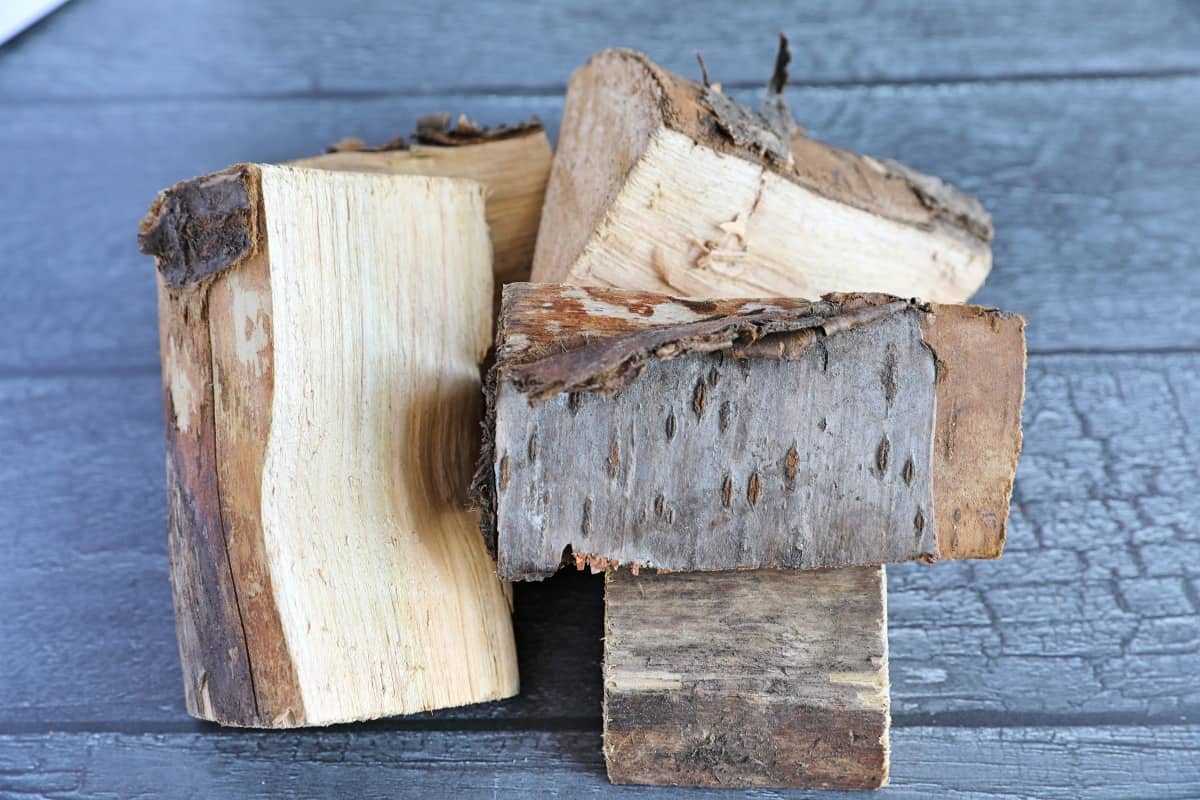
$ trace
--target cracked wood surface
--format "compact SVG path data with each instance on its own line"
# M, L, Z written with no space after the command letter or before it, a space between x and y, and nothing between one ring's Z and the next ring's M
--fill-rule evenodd
M610 571L606 580L604 682L605 694L604 751L610 779L615 783L744 788L787 786L857 789L875 788L887 782L889 725L888 654L884 574L879 568L850 568L811 573L759 570L749 582L730 572L713 575L641 575ZM873 626L862 623L876 614Z
M264 785L301 800L348 796L402 798L425 798L442 794L450 785L456 797L489 799L629 797L681 800L747 797L769 800L815 796L762 790L741 794L726 789L656 788L613 786L605 778L599 731L390 731L337 729L317 736L286 732L216 737L199 733L106 733L0 734L0 794L70 800L99 797L234 798L260 795ZM1193 755L1200 742L1200 726L1179 724L1159 727L1139 726L903 728L892 731L898 756L892 784L880 797L922 800L934 796L980 800L1068 800L1082 796L1095 800L1191 800L1200 781L1200 762ZM821 800L852 800L876 795L836 791L819 793Z
M1004 560L889 569L895 762L889 796L1194 798L1200 733L1177 722L1200 720L1196 503L1197 329L1189 302L1162 302L1196 292L1192 256L1200 244L1189 197L1200 180L1196 36L1200 20L1187 0L1143 6L1116 2L821 5L534 7L456 3L393 10L358 4L353 27L333 5L185 2L154 8L126 0L75 2L0 51L0 149L11 185L30 188L1 195L0 250L9 261L0 315L0 527L8 533L0 577L0 721L11 734L0 740L1 793L38 796L246 796L277 780L302 798L351 793L424 796L456 781L466 795L701 796L701 791L611 787L602 774L599 733L524 732L598 721L601 577L572 572L515 590L522 696L395 722L449 729L411 734L376 725L312 734L218 736L183 712L168 586L154 290L128 235L155 190L177 179L247 160L274 162L310 155L347 134L384 142L432 109L449 108L495 124L538 113L555 138L563 77L588 54L617 41L648 51L665 67L696 77L696 48L728 92L754 105L765 46L781 27L792 35L797 80L836 84L787 92L810 134L949 176L983 199L996 221L995 268L978 301L1022 310L1034 319L1024 451ZM444 49L395 48L396 40L451 37ZM535 48L506 26L540 31Z
M1190 123L1200 115L1200 78L1176 79L847 88L842 90L791 89L787 97L812 135L945 174L983 199L1001 232L994 243L996 268L974 301L1019 310L1037 323L1029 329L1031 350L1046 352L1200 347L1200 329L1182 304L1161 301L1193 283L1188 259L1200 248L1200 227L1188 224L1185 187L1200 184L1200 128ZM11 343L0 356L0 367L10 371L148 369L157 363L155 292L145 279L145 260L128 245L128 233L156 191L183 176L205 173L242 160L274 162L311 155L349 133L380 143L414 127L420 114L446 104L490 125L538 114L553 141L563 102L556 96L433 101L427 98L365 99L331 98L302 103L284 100L203 100L84 106L56 104L10 106L0 118L0 144L14 185L38 186L38 193L10 193L2 200L9 225L0 226L0 250L16 264L37 264L39 269L9 270L4 295L13 301L0 316L0 341ZM140 142L169 131L172 148L134 147L129 132ZM47 219L57 219L80 236L65 237ZM1130 119L1139 120L1136 137L1126 135ZM736 95L753 104L758 94L747 90ZM59 314L42 313L50 296Z
M553 573L566 553L579 568L628 565L682 571L778 566L812 567L927 559L942 557L999 556L1020 439L1020 411L1024 368L1023 319L978 307L918 306L883 297L830 296L822 303L782 300L688 300L647 293L540 285L506 287L491 400L495 447L486 445L476 482L485 502L484 536L496 539L502 577L536 580ZM845 497L831 513L817 498ZM938 427L932 417L937 362ZM846 423L856 413L869 423ZM941 481L931 490L933 468Z
M1200 497L1193 491L1200 474L1200 355L1031 356L1024 416L1025 438L1004 557L998 561L893 566L888 572L893 708L899 726L944 719L961 725L990 720L1200 720L1200 631L1194 622L1200 613ZM0 686L0 721L70 727L130 718L151 725L186 725L168 579L161 401L158 376L76 377L10 379L0 382L0 529L11 532L0 582L0 642L20 642L37 656L38 669L7 660ZM515 613L522 693L509 701L437 712L434 720L474 718L527 720L600 719L602 577L571 570L541 583L515 584Z
M228 725L271 727L330 724L498 699L516 693L517 675L507 597L474 530L475 518L459 509L472 458L479 366L490 343L491 264L482 185L472 181L243 164L160 192L143 222L137 243L156 260L160 296L170 558L187 708L194 716ZM451 307L417 332L409 327L427 308Z

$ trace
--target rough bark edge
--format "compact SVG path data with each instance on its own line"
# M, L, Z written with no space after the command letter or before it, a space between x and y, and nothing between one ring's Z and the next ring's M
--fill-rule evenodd
M156 266L168 286L176 289L194 284L245 261L258 253L265 234L260 221L261 197L259 168L252 164L238 164L217 172L183 181L159 193L140 225L137 243L141 252L156 257Z
M493 127L482 126L473 122L463 113L451 127L451 114L446 111L419 116L416 130L411 137L411 141L403 136L398 136L381 145L371 146L359 139L347 137L328 147L326 153L351 152L381 152L409 150L413 145L452 147L469 146L524 136L544 131L544 126L536 116L527 121L511 125L503 124Z
M802 179L797 173L791 141L807 137L791 116L784 98L790 54L786 38L782 34L773 72L759 112L752 110L723 94L718 83L699 84L661 68L644 53L624 48L604 50L589 59L588 66L604 58L625 58L637 61L657 90L658 110L665 124L698 142L702 140L725 142L725 151L764 166L791 181L824 195L822 187ZM991 216L977 199L946 182L889 160L851 153L821 142L822 147L859 158L884 178L902 182L931 216L965 239L986 248L995 234ZM835 197L837 201L912 226L913 221L892 216L878 208L844 197ZM776 142L786 128L789 135L786 155Z
M635 379L650 359L666 360L684 355L739 348L745 355L768 356L767 337L812 329L826 335L868 324L890 315L912 309L927 311L929 307L917 300L904 300L887 295L834 293L814 302L795 300L732 301L733 308L697 322L658 326L598 339L579 347L526 362L506 359L502 348L497 359L498 379L510 381L534 405L562 392L615 393ZM696 303L694 301L662 296L658 302ZM784 357L787 343L779 342L779 357ZM589 294L602 292L588 288Z
M562 352L522 362L505 349L506 322L524 294L538 291L538 284L506 284L497 325L496 353L490 354L483 384L485 400L479 456L468 494L470 506L480 510L480 530L491 558L497 559L497 489L494 478L496 403L499 382L510 379L534 404L562 392L589 391L611 394L636 379L650 358L664 360L693 353L734 350L743 357L789 358L789 348L806 345L787 333L810 332L814 336L827 335L872 322L888 315L912 310L927 311L929 307L916 300L901 300L885 294L828 294L819 302L786 299L764 300L694 300L654 294L589 287L579 289L591 297L612 299L638 308L638 299L648 303L673 302L713 316L696 323L653 327L612 335ZM564 553L564 562L599 570L614 563L586 553Z

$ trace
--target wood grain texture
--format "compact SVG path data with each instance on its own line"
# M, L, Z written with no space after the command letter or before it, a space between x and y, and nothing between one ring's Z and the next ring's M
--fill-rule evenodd
M893 162L883 162L811 141L795 126L780 91L786 81L787 45L783 37L761 114L743 109L705 81L703 87L662 70L640 53L607 50L595 56L571 77L534 260L533 279L634 289L671 290L694 297L783 296L815 298L829 291L878 291L919 296L939 302L961 302L977 289L991 268L992 222L979 202L940 180ZM867 752L860 752L853 737L838 739L818 762L794 768L772 754L776 741L804 740L790 724L835 676L815 670L780 699L781 712L750 716L725 732L740 745L736 757L723 760L721 773L691 772L682 780L690 785L877 786L887 782L887 743L867 735ZM886 638L886 591L881 567L875 569L879 590L859 598L829 575L813 575L787 586L760 609L745 598L730 611L762 618L767 636L781 635L791 607L801 596L816 594L850 610L837 618L838 637L850 640ZM686 746L686 729L668 722L664 736L638 704L610 704L606 693L606 729L627 729L634 746L605 752L609 773L627 782L661 785L681 780L666 764ZM589 160L587 150L599 127L603 137L627 138L626 130L650 131L629 147L635 161L626 174ZM788 667L786 654L756 659L736 633L721 641L734 655L738 673L763 676ZM716 725L743 696L735 685L724 685L691 710ZM830 708L846 729L888 727L887 703L868 709ZM686 581L745 583L747 597L764 572L688 577ZM577 213L574 197L597 192L610 201L599 213ZM615 582L606 588L606 609L619 606L637 585ZM887 664L884 658L863 671L887 694ZM605 640L606 664L621 661L622 640ZM619 98L627 112L615 124L602 109ZM918 509L910 523L924 536L925 512ZM667 670L686 671L688 657L677 655ZM658 753L646 759L629 753Z
M495 285L528 279L551 160L551 149L542 126L536 124L518 125L512 135L481 132L474 136L450 135L461 127L450 128L440 143L428 134L418 134L414 143L380 149L361 149L353 143L326 154L292 161L292 165L310 168L376 173L434 175L478 180L486 189L486 214L494 251Z
M1022 318L976 307L921 306L882 296L830 295L821 303L786 300L688 300L650 293L519 283L505 288L487 420L493 434L483 450L475 484L485 510L484 533L497 552L502 577L533 580L552 573L571 555L579 568L627 565L673 571L832 566L999 555L1020 442L1019 425L1025 361ZM939 550L935 531L943 516L951 532ZM939 412L935 431L932 407L936 395Z
M225 724L278 728L350 721L508 697L518 687L508 605L469 515L460 510L473 456L473 421L479 417L478 370L490 341L491 260L481 184L453 179L242 165L171 187L159 195L143 223L138 243L155 257L159 269L173 579L188 708L193 715ZM445 306L447 311L419 325L422 310Z
M694 51L702 52L713 80L759 86L758 57L781 29L794 38L796 80L819 83L964 80L1200 68L1194 45L1200 24L1187 0L1156 3L1151 14L1113 0L1046 3L1024 0L999 7L983 0L964 2L863 2L832 7L809 0L799 3L766 2L734 6L707 1L685 7L650 5L622 0L604 5L510 4L484 7L458 0L434 7L393 7L358 1L339 11L312 0L296 3L180 0L168 12L130 0L93 0L68 6L0 54L0 90L6 97L146 97L281 93L404 92L448 95L466 87L494 91L561 89L571 69L601 48L620 45L648 51L667 68L699 77ZM458 44L444 47L396 47L401 42ZM469 45L472 57L460 56Z
M889 710L885 582L882 568L852 568L808 573L760 570L748 581L739 573L640 576L610 571L606 581L604 687L604 751L610 779L615 783L744 788L748 786L871 789L887 783ZM874 625L862 624L874 615Z
M1185 212L1191 187L1200 186L1200 128L1190 123L1200 114L1200 80L1172 79L793 90L787 96L814 137L895 158L943 176L982 198L996 220L995 269L975 301L1018 310L1038 321L1029 332L1032 351L1198 347L1200 333L1183 304L1164 304L1161 298L1195 290L1189 260L1200 247L1200 230ZM38 186L38 192L1 195L0 251L14 263L39 267L8 271L4 295L12 301L0 319L0 369L28 374L60 370L153 369L157 361L155 301L142 258L128 246L128 232L144 212L147 197L182 176L205 173L241 160L274 162L311 155L348 134L380 143L412 129L419 115L438 107L465 111L482 124L497 124L538 114L553 140L562 106L559 98L507 97L437 100L426 98L153 102L84 106L62 105L10 106L0 118L0 152L13 185ZM147 149L145 141L172 140L172 148ZM57 314L41 313L50 296ZM755 92L740 97L756 103Z
M1200 635L1195 624L1200 576L1200 537L1192 521L1200 515L1195 420L1200 418L1200 358L1194 355L1031 357L1024 420L1026 434L1004 558L997 562L896 566L888 570L893 708L899 726L927 721L969 725L990 720L1098 724L1105 720L1200 720ZM0 545L0 643L30 653L30 658L0 660L0 721L60 727L105 725L121 719L156 725L189 724L182 700L167 567L161 402L158 376L0 380L0 529L9 532ZM436 712L432 719L590 719L598 727L601 703L602 577L569 571L546 581L515 586L515 624L523 693L510 701Z
M772 94L764 106L783 120L778 126L717 90L663 70L643 54L627 50L603 50L574 72L566 97L556 156L550 177L533 268L533 280L669 292L694 297L790 296L814 299L829 291L877 291L918 296L940 302L962 302L979 287L991 267L992 220L977 200L932 177L901 166L830 147L807 137L793 124L782 97ZM770 54L763 54L765 76Z
M317 734L287 733L216 736L201 734L56 733L0 736L0 793L17 797L94 798L98 797L233 798L282 793L299 799L350 796L376 798L425 798L452 790L457 798L583 797L678 798L779 800L815 796L810 792L708 790L612 786L603 775L599 732L392 732L337 730ZM892 731L898 757L892 783L882 796L921 800L931 795L978 800L1069 800L1082 795L1099 800L1191 800L1200 784L1200 726L1164 726L960 728L907 728ZM819 797L841 800L870 796L860 792L821 792Z

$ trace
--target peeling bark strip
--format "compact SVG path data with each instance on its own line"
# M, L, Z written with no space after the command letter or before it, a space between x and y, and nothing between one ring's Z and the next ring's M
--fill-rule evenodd
M558 570L565 549L578 564L649 567L669 572L777 567L806 568L999 555L1017 454L1024 369L1023 319L976 307L928 306L879 295L831 295L817 302L780 299L691 301L647 293L534 284L506 286L490 395L490 447L476 478L494 525L501 577L538 580ZM975 433L968 457L934 445L948 436L944 405L957 410L958 422ZM539 456L503 462L495 459L537 439ZM961 532L971 525L972 537L938 537L945 521ZM577 508L588 508L587 526L579 526ZM931 337L948 345L944 354L929 346ZM568 399L584 396L573 413Z
M493 128L480 127L463 116L452 127L449 113L422 116L410 141L401 136L374 148L357 139L345 139L333 146L327 154L291 162L293 166L344 171L395 174L430 175L476 179L486 187L486 215L493 242L497 296L501 283L528 279L551 162L551 147L541 124L538 120Z
M613 783L731 787L806 787L866 789L881 787L887 780L889 718L885 586L879 567L804 572L759 571L750 582L742 572L701 575L642 575L608 572L605 599L604 751Z
M977 200L942 181L888 160L855 154L808 138L793 120L784 98L789 56L783 39L772 78L759 111L744 107L714 84L699 85L661 69L640 52L604 50L575 72L570 82L534 260L533 280L672 292L692 296L785 296L814 298L831 291L879 291L943 302L962 302L981 284L991 266L992 220Z
M472 462L480 364L490 341L491 263L480 185L442 178L357 175L258 165L243 165L174 186L159 196L143 224L139 245L157 260L167 451L169 535L178 636L189 713L227 725L274 727L331 724L497 699L516 693L517 677L508 601L460 498ZM431 309L452 307L461 312L423 325L416 340L408 326Z

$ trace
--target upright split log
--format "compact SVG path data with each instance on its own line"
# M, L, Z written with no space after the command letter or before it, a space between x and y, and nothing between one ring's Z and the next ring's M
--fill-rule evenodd
M787 299L690 301L652 293L540 284L506 286L489 395L489 434L476 486L504 579L541 579L557 570L564 554L577 565L648 567L663 571L836 567L959 557L980 548L999 552L1002 541L962 542L953 532L964 516L1006 516L1019 451L1025 356L1022 317L984 308L904 301L886 295L832 294L817 303ZM962 469L963 461L962 447L979 455ZM940 547L938 533L944 524L951 533Z
M177 624L188 712L229 726L284 727L345 722L503 698L518 691L509 602L462 500L475 448L480 363L490 343L492 274L482 186L474 182L441 178L365 175L245 164L177 185L160 194L143 223L139 244L157 259L167 456L169 537Z
M622 50L601 52L571 78L534 259L532 280L648 290L695 297L789 296L814 299L829 292L882 292L946 303L964 302L990 270L991 220L978 202L938 180L890 162L846 152L807 138L794 123L783 99L788 57L785 42L760 112L740 107L713 85L698 85L662 70L640 54ZM682 594L698 585L727 600L725 620L756 619L756 626L727 626L724 637L710 643L729 655L719 672L696 670L695 648L664 648L654 662L658 679L648 684L627 667L639 643L702 642L707 627L692 629L688 617L665 624L625 613L644 591L640 578L624 570L608 577L605 612L621 622L605 645L605 753L609 776L614 782L647 784L871 787L887 783L889 708L885 585L882 567L864 567L853 586L844 585L844 570L798 572L768 595L756 596L754 587L774 577L770 571L656 576L666 594L677 580ZM820 597L826 613L838 610L832 635L813 644L826 649L770 703L745 703L743 713L731 716L726 710L755 687L788 672L795 654L784 647L761 649L749 646L753 639L786 642L799 622L791 615L811 597ZM1004 515L966 514L939 530L939 543L965 557L996 557L1003 539ZM832 683L856 686L848 702L829 696ZM723 743L700 759L687 757L714 735ZM798 723L828 710L820 733ZM948 468L957 470L969 451L954 446ZM817 764L799 756L818 746L823 756ZM851 641L851 659L837 645Z
M488 129L475 125L462 116L452 127L448 114L422 116L410 141L400 137L380 146L368 146L359 140L345 139L333 146L328 153L291 162L293 166L330 170L375 173L439 176L477 180L485 187L486 217L494 246L494 267L497 291L503 283L528 280L551 163L551 146L539 121Z

